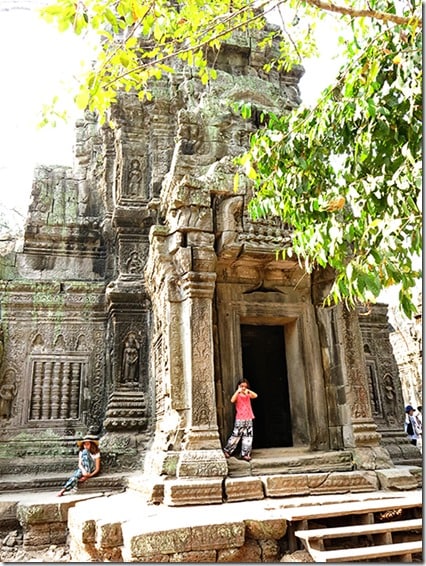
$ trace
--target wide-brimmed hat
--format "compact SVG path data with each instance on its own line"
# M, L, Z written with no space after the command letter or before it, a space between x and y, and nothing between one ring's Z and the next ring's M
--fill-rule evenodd
M86 435L84 438L77 441L77 444L80 448L84 443L85 442L89 441L91 442L97 446L99 446L99 437L95 435Z
M405 412L408 413L411 411L414 411L414 409L411 405L407 405L405 408Z

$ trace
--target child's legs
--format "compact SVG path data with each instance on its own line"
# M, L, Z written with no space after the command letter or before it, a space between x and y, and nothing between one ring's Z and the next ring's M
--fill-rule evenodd
M253 442L253 430L252 421L244 421L245 425L242 430L242 436L241 455L242 457L251 455L252 446Z
M77 469L69 479L68 479L63 488L66 492L72 489L77 485L78 481L82 476L82 473L80 469Z
M241 431L241 421L236 420L234 426L232 433L228 440L224 449L227 453L232 454L235 450L236 449L239 442L242 434Z

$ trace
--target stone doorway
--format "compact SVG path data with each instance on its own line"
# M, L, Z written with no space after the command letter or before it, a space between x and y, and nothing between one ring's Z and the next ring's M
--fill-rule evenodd
M288 381L285 353L285 335L283 326L266 326L241 324L241 333L243 375L248 379L253 390L257 392L259 397L253 401L253 407L256 417L254 423L254 448L270 448L289 447L293 446Z

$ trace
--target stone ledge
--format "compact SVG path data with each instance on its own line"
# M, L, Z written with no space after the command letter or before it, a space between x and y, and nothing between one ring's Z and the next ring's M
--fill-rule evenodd
M242 477L238 478L226 478L224 481L224 486L227 502L255 500L263 499L265 496L262 480L260 478L248 477Z
M142 495L150 503L158 504L164 502L164 480L162 477L155 479L149 476L142 474L138 474L128 478L127 486L129 490L132 490Z
M409 469L401 468L393 468L391 469L376 470L376 472L381 488L385 490L403 490L401 491L417 489L419 486L418 477L413 474L414 470L413 468Z
M214 504L223 502L223 478L206 479L186 479L166 480L164 483L164 504L171 506L196 505Z
M31 475L2 475L0 481L0 494L12 493L19 499L18 493L22 493L46 491L59 490L72 473L70 471L67 473L45 473L41 476ZM122 491L127 487L128 479L121 473L110 474L101 472L100 474L86 482L77 485L77 493L95 493L103 492ZM74 469L75 467L75 458L74 460Z
M356 471L352 472L346 472L307 474L296 474L267 476L261 477L265 487L265 495L268 497L282 497L298 495L302 496L305 495L328 494L338 493L375 491L379 487L377 478L375 472L361 471Z

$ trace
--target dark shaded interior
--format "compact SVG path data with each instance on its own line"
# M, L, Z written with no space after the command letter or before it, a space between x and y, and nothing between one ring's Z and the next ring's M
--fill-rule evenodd
M287 370L286 365L284 328L280 326L241 325L242 352L243 362L243 375L250 383L251 389L258 394L258 398L252 401L253 410L255 414L253 448L289 447L293 445L290 410Z

